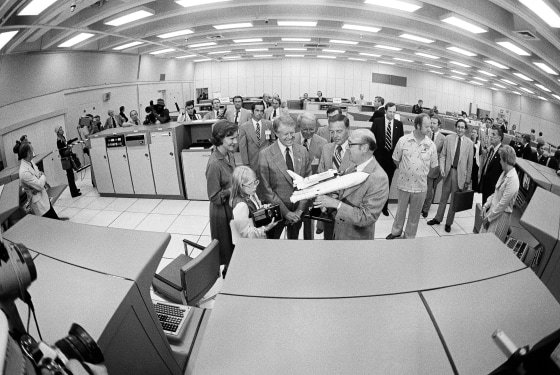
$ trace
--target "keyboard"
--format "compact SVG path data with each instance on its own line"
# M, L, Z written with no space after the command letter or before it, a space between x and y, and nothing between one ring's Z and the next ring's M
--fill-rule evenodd
M167 302L157 301L153 301L154 309L163 328L163 330L167 337L171 341L180 341L186 326L186 321L191 307Z
M521 261L524 261L529 249L529 246L524 242L518 240L512 237L508 237L506 240L506 244L514 253Z

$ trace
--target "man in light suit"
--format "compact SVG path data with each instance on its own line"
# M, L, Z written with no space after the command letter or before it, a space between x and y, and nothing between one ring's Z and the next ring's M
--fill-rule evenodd
M486 154L486 158L482 165L480 172L479 192L482 193L482 204L484 205L489 197L494 194L495 188L502 171L502 167L500 161L500 157L498 152L501 146L501 143L503 139L503 131L499 129L490 129L488 133L491 145Z
M123 126L122 125L122 120L120 116L115 116L114 111L114 110L110 109L112 110L108 110L108 116L109 116L106 120L103 129L107 129L119 127Z
M396 167L393 161L392 156L396 145L398 141L404 134L403 125L401 121L395 119L396 110L396 106L394 103L388 102L385 107L385 115L374 119L371 129L379 145L376 149L375 154L376 159L385 171L389 179L389 185L391 185L393 177ZM389 216L388 207L388 200L384 206L382 211L385 216Z
M427 222L428 225L441 224L449 197L457 191L461 191L467 189L471 182L472 167L473 159L473 143L469 138L464 136L467 125L464 119L458 119L455 125L456 129L456 134L450 134L445 139L443 149L440 155L439 161L439 165L441 169L441 174L444 179L440 201L437 213L434 219ZM448 211L445 227L445 232L450 232L454 220L455 212L453 209L453 197Z
M235 125L243 124L251 119L252 115L251 111L247 110L242 107L243 103L243 98L240 96L236 96L233 98L234 110L232 111L227 111L226 118L231 122L237 124Z
M343 115L339 114L329 118L329 128L333 141L323 146L318 168L317 172L320 173L332 169L338 170L341 173L346 173L355 166L351 161L350 157L348 140L350 133L349 127L350 125L349 119ZM324 240L332 240L334 233L334 223L323 222L322 225L324 232ZM318 225L318 233L320 235L321 225ZM326 216L330 216L332 212L328 212Z
M437 152L438 160L438 166L431 168L428 174L427 179L427 191L426 198L422 210L422 215L425 219L427 217L429 209L433 201L433 198L438 185L442 178L439 163L439 158L441 154L443 147L445 136L441 133L440 129L441 123L441 118L438 116L433 116L430 121L431 123L431 128L432 132L431 139L435 143Z
M225 113L226 111L224 107L220 106L220 100L216 98L215 97L212 101L212 110L204 115L203 120L221 119L225 118Z
M304 112L297 117L297 122L301 132L296 133L294 143L296 144L300 144L308 150L312 173L315 173L317 170L323 147L327 144L326 140L316 134L317 122L315 115L310 112ZM304 231L304 239L313 239L313 221L310 219L303 219Z
M316 198L314 204L317 207L336 209L334 231L334 240L373 240L375 235L375 225L383 206L389 195L389 184L387 175L374 157L376 145L375 137L371 131L366 129L357 129L351 133L348 140L350 160L356 167L356 171L364 172L369 174L368 178L359 185L339 191L338 199L325 195Z
M191 100L187 101L185 106L186 112L185 114L184 112L178 117L177 122L182 122L189 123L193 121L200 120L202 120L202 116L200 114L196 113L196 111L194 107L194 100Z
M279 239L285 227L288 239L298 239L300 229L302 224L301 217L307 205L307 200L303 200L296 203L291 203L290 198L294 190L292 177L286 172L290 170L303 177L311 175L311 166L307 150L302 145L294 143L295 123L291 117L279 117L274 120L273 127L278 141L260 152L259 159L260 180L264 193L262 197L265 202L273 204L279 204L283 219L274 228L267 232L267 237L273 239Z
M274 97L272 100L272 106L266 109L265 112L265 119L272 121L277 117L284 116L290 116L289 111L285 108L280 108L281 100L282 99Z
M258 174L259 168L259 153L273 143L275 138L271 121L262 119L264 112L263 104L260 101L252 104L252 119L244 123L239 126L239 149L243 165L248 166ZM261 186L259 185L257 194L261 194Z

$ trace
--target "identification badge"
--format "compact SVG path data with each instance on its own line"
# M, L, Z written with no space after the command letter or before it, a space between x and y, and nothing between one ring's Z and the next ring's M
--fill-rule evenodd
M267 129L266 131L265 129L265 138L266 140L270 140L271 136L271 131Z

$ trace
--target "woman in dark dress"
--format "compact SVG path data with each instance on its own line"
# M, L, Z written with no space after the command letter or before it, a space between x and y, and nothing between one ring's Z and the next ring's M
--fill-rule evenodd
M61 126L54 128L57 135L57 147L59 151L61 158L70 158L72 154L71 145L69 148L65 137L64 136L64 131ZM74 171L71 165L70 167L66 169L68 184L70 191L72 197L77 197L81 195L80 190L76 187L75 180ZM70 143L71 143L77 140L77 138L71 140Z
M475 192L479 190L479 176L480 158L481 146L477 129L471 129L471 139L473 142L474 151L473 154L473 159L471 179L472 183L472 188Z
M206 170L207 188L208 195L210 202L210 226L211 238L219 240L220 252L220 264L225 265L224 272L224 276L232 255L233 247L230 227L229 223L233 216L232 209L229 204L230 191L232 174L236 166L233 153L236 150L238 142L238 134L236 125L226 120L222 120L214 124L212 132L212 142L215 147L209 159Z

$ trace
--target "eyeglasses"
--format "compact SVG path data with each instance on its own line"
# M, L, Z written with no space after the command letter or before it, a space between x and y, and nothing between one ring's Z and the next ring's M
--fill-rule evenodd
M248 187L255 187L259 185L260 181L257 179L256 179L251 182L244 184L242 184L243 186Z
M349 141L348 142L348 146L350 147L354 145L363 145L366 143L353 143Z

